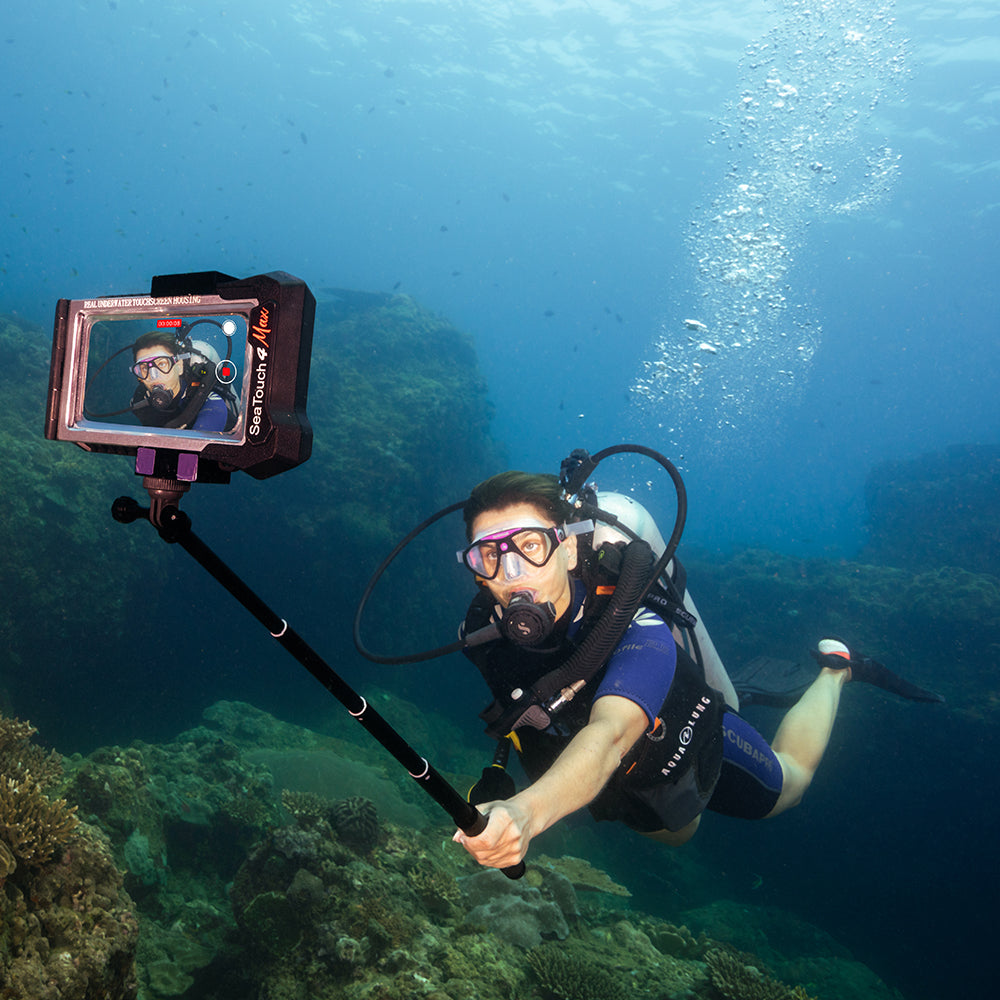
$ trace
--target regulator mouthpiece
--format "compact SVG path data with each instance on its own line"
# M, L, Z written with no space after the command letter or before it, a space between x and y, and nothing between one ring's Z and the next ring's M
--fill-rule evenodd
M503 612L500 624L500 630L507 639L519 645L534 646L541 644L551 635L555 625L555 608L552 602L537 603L533 601L530 592L515 592Z
M154 386L147 390L147 395L149 402L153 409L164 411L170 409L174 402L174 398L170 390L162 386Z

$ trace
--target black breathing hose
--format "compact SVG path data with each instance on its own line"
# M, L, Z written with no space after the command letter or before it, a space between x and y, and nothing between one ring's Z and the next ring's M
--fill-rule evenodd
M438 520L464 507L465 501L459 501L447 507L428 518L406 535L394 548L378 567L367 584L357 607L353 624L353 637L356 649L368 660L385 665L395 665L425 661L461 650L465 645L465 641L461 640L420 653L397 656L387 656L373 653L365 647L361 638L361 620L368 601L378 581L396 557L412 540Z
M654 460L668 472L674 484L677 501L677 510L673 530L662 554L647 577L643 579L637 596L632 592L641 584L620 580L609 606L617 609L612 616L607 613L591 632L592 637L606 617L614 617L614 624L600 629L600 649L610 642L609 655L645 596L660 578L674 555L685 526L687 510L686 490L677 468L662 454L644 446L632 444L623 444L609 447L591 456L583 450L576 451L563 463L564 475L561 481L569 496L577 495L599 463L612 455L627 453L639 454ZM468 638L419 653L396 656L387 656L374 653L365 646L361 638L361 621L369 599L380 578L397 556L414 538L442 518L464 507L464 500L452 504L428 518L407 534L380 564L369 581L359 601L353 623L353 639L358 652L370 661L387 665L396 665L421 662L459 651L469 645ZM594 508L595 513L608 523L615 524L619 521ZM576 655L588 647L586 640L569 659L577 663ZM628 572L640 573L638 564ZM621 525L634 538L635 533ZM649 555L643 561L648 569ZM584 505L580 512L588 513ZM617 630L617 638L610 640ZM623 577L627 567L623 564ZM618 591L623 591L618 601Z

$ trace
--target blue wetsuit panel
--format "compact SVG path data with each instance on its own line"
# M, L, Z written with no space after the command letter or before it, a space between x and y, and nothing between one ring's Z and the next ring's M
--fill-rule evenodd
M723 763L720 775L707 809L737 818L758 819L767 816L775 806L782 788L783 778L780 763L768 743L755 728L735 713L725 712L723 720Z
M608 662L608 667L595 695L594 701L605 695L617 695L631 700L644 710L651 726L663 704L674 677L676 666L676 646L669 626L653 613L643 610L632 621Z
M193 430L210 431L224 431L228 416L228 411L225 401L216 394L212 393L208 397L199 412L192 427Z

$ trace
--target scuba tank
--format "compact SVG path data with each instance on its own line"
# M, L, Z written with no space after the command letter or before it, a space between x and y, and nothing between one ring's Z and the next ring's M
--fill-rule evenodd
M676 643L702 665L707 683L723 694L727 705L735 711L739 711L739 697L699 614L693 598L686 587L680 587L684 608L695 622L692 629L682 629L675 623L672 630ZM654 519L643 505L622 493L595 491L597 504L600 509L615 515L620 522L649 544L655 556L660 557L664 552L666 545ZM605 542L628 542L628 536L620 529L604 523L598 523L593 534L593 547L596 551ZM666 568L666 574L672 577L677 567L676 560L671 559Z

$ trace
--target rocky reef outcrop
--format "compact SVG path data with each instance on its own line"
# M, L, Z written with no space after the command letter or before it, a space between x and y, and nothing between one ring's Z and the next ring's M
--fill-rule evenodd
M954 445L941 452L929 453L914 459L886 461L872 469L865 486L869 539L859 557L861 561L908 569L917 574L943 567L957 567L974 574L1000 577L1000 485L1000 445Z
M268 561L283 589L261 595L294 606L300 616L320 618L334 636L349 637L360 577L375 567L399 538L430 513L466 494L471 485L499 468L498 450L490 436L491 405L470 336L406 296L340 292L319 295L307 409L315 433L312 457L302 466L262 483L237 473L229 486L198 486L183 500L199 534L246 575L259 566L250 549L288 560L287 578ZM122 716L115 699L128 706L128 717L148 730L182 714L161 697L154 708L146 697L142 671L120 667L141 659L144 643L129 627L151 608L170 608L196 628L214 609L177 602L178 590L189 593L200 570L191 563L187 578L146 524L122 526L110 518L111 503L124 492L143 498L130 458L89 454L69 444L42 439L52 336L45 330L0 316L0 387L6 415L0 431L0 481L3 485L4 515L0 520L0 588L6 596L0 607L0 629L5 647L0 664L0 693L41 724L61 723L77 746L112 740L84 729L113 733ZM442 581L437 565L453 565L453 544L438 541L429 557L414 565L401 560L380 587L375 616L386 606L415 624L407 635L408 651L440 642L422 607L443 602L458 585ZM178 687L214 675L197 661L199 645L185 644L170 667ZM95 683L108 695L83 721L75 710ZM265 694L264 672L257 672L257 698L280 703L284 686L277 678ZM97 629L101 644L78 641ZM206 702L230 695L220 688ZM162 731L167 736L186 723Z
M954 567L926 567L920 571L848 561L796 558L751 548L724 559L685 558L689 584L722 658L731 668L763 653L787 660L809 662L808 650L824 635L836 635L920 685L944 695L952 708L981 715L993 715L1000 707L1000 691L993 667L995 636L1000 625L1000 579Z

